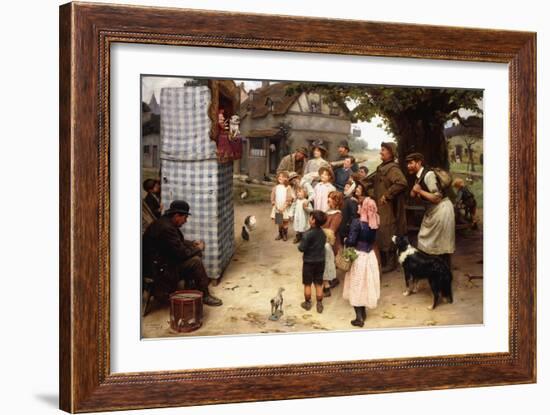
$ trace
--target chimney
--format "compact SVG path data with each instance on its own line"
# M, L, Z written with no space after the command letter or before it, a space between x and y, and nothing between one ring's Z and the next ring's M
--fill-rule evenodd
M269 86L270 82L266 80L263 80L262 83L262 88L267 87Z

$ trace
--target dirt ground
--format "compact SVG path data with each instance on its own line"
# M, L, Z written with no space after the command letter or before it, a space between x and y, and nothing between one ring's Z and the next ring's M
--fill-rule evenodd
M305 311L299 306L303 299L303 286L301 282L301 254L290 238L287 242L273 240L277 232L269 217L269 204L263 203L236 207L235 220L237 243L236 252L219 285L211 287L212 293L224 301L221 307L204 307L204 318L202 328L187 334L173 332L169 326L169 307L156 305L142 321L142 337L147 338L182 336L201 336L270 333L284 333L335 330L358 330L349 323L354 317L353 308L342 297L342 284L332 290L332 296L324 299L324 313L318 314L315 310ZM366 323L363 329L451 325L479 324L483 323L483 280L477 279L470 281L465 274L482 275L482 241L481 232L471 232L467 235L457 236L457 251L453 258L453 282L454 304L441 303L434 311L426 309L431 303L432 296L427 282L421 282L418 293L407 297L403 296L404 286L402 271L398 270L381 276L381 297L376 309L369 310ZM284 287L284 313L279 321L270 321L270 299L276 294L279 287ZM258 228L252 233L249 243L240 239L240 230L246 215L255 215L258 220ZM339 277L342 282L344 274L339 272Z

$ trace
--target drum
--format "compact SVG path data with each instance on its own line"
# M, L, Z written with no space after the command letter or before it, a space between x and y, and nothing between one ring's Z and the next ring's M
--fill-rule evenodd
M201 327L203 318L202 298L204 294L200 291L194 290L182 290L173 292L170 296L170 326L172 330L179 332L190 332L196 330Z

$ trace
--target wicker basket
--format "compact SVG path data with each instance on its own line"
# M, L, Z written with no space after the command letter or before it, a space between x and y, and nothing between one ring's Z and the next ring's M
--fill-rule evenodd
M346 259L343 255L343 249L338 252L338 253L335 258L335 264L337 268L346 272L350 270L352 265L352 261L350 259Z

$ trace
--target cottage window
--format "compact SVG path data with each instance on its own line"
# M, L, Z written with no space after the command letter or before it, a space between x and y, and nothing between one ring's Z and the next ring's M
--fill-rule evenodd
M143 154L150 154L150 146L148 145L144 145L143 148Z
M322 109L321 104L321 96L318 94L311 94L308 96L309 100L310 111L314 113L320 113Z
M263 139L250 139L250 150L249 155L252 157L266 157L266 153L264 141Z
M321 106L319 102L310 102L310 111L313 113L320 113L321 111Z

